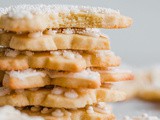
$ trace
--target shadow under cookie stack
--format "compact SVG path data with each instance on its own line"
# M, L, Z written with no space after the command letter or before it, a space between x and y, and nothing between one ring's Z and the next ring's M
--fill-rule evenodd
M110 49L109 37L101 34L97 28L104 28L108 29L115 28L124 28L129 27L132 23L132 19L121 15L118 11L103 8L81 7L76 6L40 5L21 5L7 8L1 8L0 26L1 30L0 37L0 45L2 46L0 54L0 73L2 84L0 94L0 106L10 105L31 116L40 116L46 120L114 120L115 118L114 114L112 114L111 108L105 102L113 102L125 100L126 96L123 91L112 89L112 85L117 84L122 81L133 79L133 74L129 71L121 70L117 68L120 64L120 58L113 53Z

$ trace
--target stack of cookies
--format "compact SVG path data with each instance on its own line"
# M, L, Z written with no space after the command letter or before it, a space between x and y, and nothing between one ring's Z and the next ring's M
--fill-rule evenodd
M120 64L120 57L116 56L110 49L109 38L101 33L97 28L124 28L129 27L132 23L132 19L128 17L123 16L117 11L109 9L101 8L55 5L22 5L18 6L14 6L6 8L1 8L0 23L1 32L0 37L0 45L2 46L0 54L0 68L1 72L0 75L2 81L0 95L0 106L11 105L32 116L40 116L47 120L111 120L115 119L114 115L112 114L111 109L105 102L115 102L124 100L126 97L125 93L119 90L112 89L113 84L120 81L133 79L133 74L129 71L123 71L117 68Z

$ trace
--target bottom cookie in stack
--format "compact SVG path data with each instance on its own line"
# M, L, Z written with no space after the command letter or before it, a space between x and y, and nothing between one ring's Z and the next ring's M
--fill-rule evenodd
M108 106L104 103L100 102L102 103L95 104L91 106L86 106L85 108L73 109L66 109L62 108L60 109L50 108L35 106L33 106L21 108L21 111L24 113L26 113L31 116L40 116L46 119L47 120L57 120L58 117L58 120L114 120L115 118L115 116L110 112L112 111L110 106Z
M109 108L101 102L113 102L125 100L126 94L118 90L112 90L112 82L124 80L128 79L132 79L132 74L125 72L118 72L114 70L106 70L102 72L101 70L97 71L92 71L88 69L80 72L63 72L59 71L43 70L44 69L38 70L28 69L23 71L19 71L1 72L1 76L4 76L2 82L3 87L1 88L0 97L0 106L9 105L20 108L24 112L32 116L42 116L44 119L49 120L59 119L60 120L72 119L81 120L88 120L99 119L101 120L106 119L110 120L115 119ZM102 80L102 76L105 76ZM105 83L109 81L111 83Z

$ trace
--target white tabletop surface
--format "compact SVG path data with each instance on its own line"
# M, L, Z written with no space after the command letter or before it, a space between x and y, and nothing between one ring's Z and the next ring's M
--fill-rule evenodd
M123 117L127 115L128 116L134 116L141 115L145 113L149 114L149 115L153 116L157 115L156 116L160 117L160 103L151 102L143 101L136 99L132 100L130 100L122 102L114 103L113 104L113 111L117 118L117 120L122 120Z

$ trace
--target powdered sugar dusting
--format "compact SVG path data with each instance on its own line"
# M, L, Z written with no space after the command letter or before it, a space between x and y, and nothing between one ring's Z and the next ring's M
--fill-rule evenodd
M69 89L71 90L65 91L64 95L65 97L73 99L78 97L78 93L73 89Z
M160 118L159 118L156 116L149 116L149 115L144 113L143 115L131 117L127 116L125 116L123 120L160 120Z
M59 95L64 93L65 89L61 87L54 87L51 92L52 94Z
M33 18L33 14L30 12L23 10L19 11L16 9L14 10L13 10L9 12L8 13L8 17L17 19L24 18L32 19Z
M107 71L105 72L112 73L132 73L132 71L124 69L121 69L117 67L109 67Z
M74 59L78 58L81 59L82 57L79 53L70 51L62 50L64 51L50 51L50 55L51 54L55 56L59 56L62 55L64 57L68 59Z
M33 38L37 38L42 36L42 32L32 32L34 33L30 33L29 32L28 37Z
M54 35L57 33L70 34L77 34L90 36L95 37L100 37L101 35L101 33L99 29L93 28L86 28L82 29L78 28L67 28L63 29L54 29L52 30L50 29L44 32L47 34Z
M109 50L97 50L96 52L97 54L95 55L100 56L113 55L114 55L114 52L113 52Z
M73 34L74 32L74 30L70 28L66 29L64 29L63 28L62 33L67 34Z
M22 113L18 110L17 111L14 107L10 106L3 106L5 107L1 107L0 110L0 119L3 120L45 120L41 117L31 117L26 114Z
M64 115L64 114L61 109L57 109L51 113L53 115L51 116L59 117L63 117Z
M80 72L70 73L72 72L65 74L67 73L60 72L48 71L48 75L52 78L62 77L66 77L79 78L89 79L96 80L100 80L100 74L98 72L94 72L88 69Z
M94 110L92 106L88 106L86 110L87 113L94 113Z
M63 5L44 5L40 4L42 5L23 5L13 6L6 8L5 8L0 11L4 11L6 12L1 12L1 14L6 13L7 13L8 17L15 18L15 19L22 18L26 18L24 17L31 18L32 18L32 15L39 14L52 14L56 15L56 14L58 15L60 13L68 14L73 13L83 12L89 14L108 14L106 15L114 14L112 15L117 14L115 15L120 14L120 12L115 10L98 7L81 6L77 6Z
M27 77L39 76L44 77L47 75L45 74L49 75L50 78L67 77L76 78L78 78L90 79L95 80L100 80L100 74L98 72L92 71L89 69L79 72L72 72L64 73L66 72L49 71L45 70L47 71L38 71L31 69L26 69L28 70L19 71L15 71L5 72L11 77L15 77L22 80L26 78ZM9 79L8 76L5 81Z
M15 71L7 72L11 77L15 77L21 80L23 80L28 77L38 76L45 77L46 75L46 73L38 71L31 69L26 69L28 70L20 71Z
M99 29L91 28L86 28L86 30L82 31L84 35L92 36L94 37L98 37L102 34L101 33Z
M109 50L96 50L95 53L96 51L96 55L97 57L101 57L103 61L107 60L105 59L107 55L108 56L114 55L114 52L113 52Z
M82 71L78 73L76 73L75 72L74 77L78 77L87 78L94 79L95 80L100 79L100 74L98 72L94 72L89 69Z

